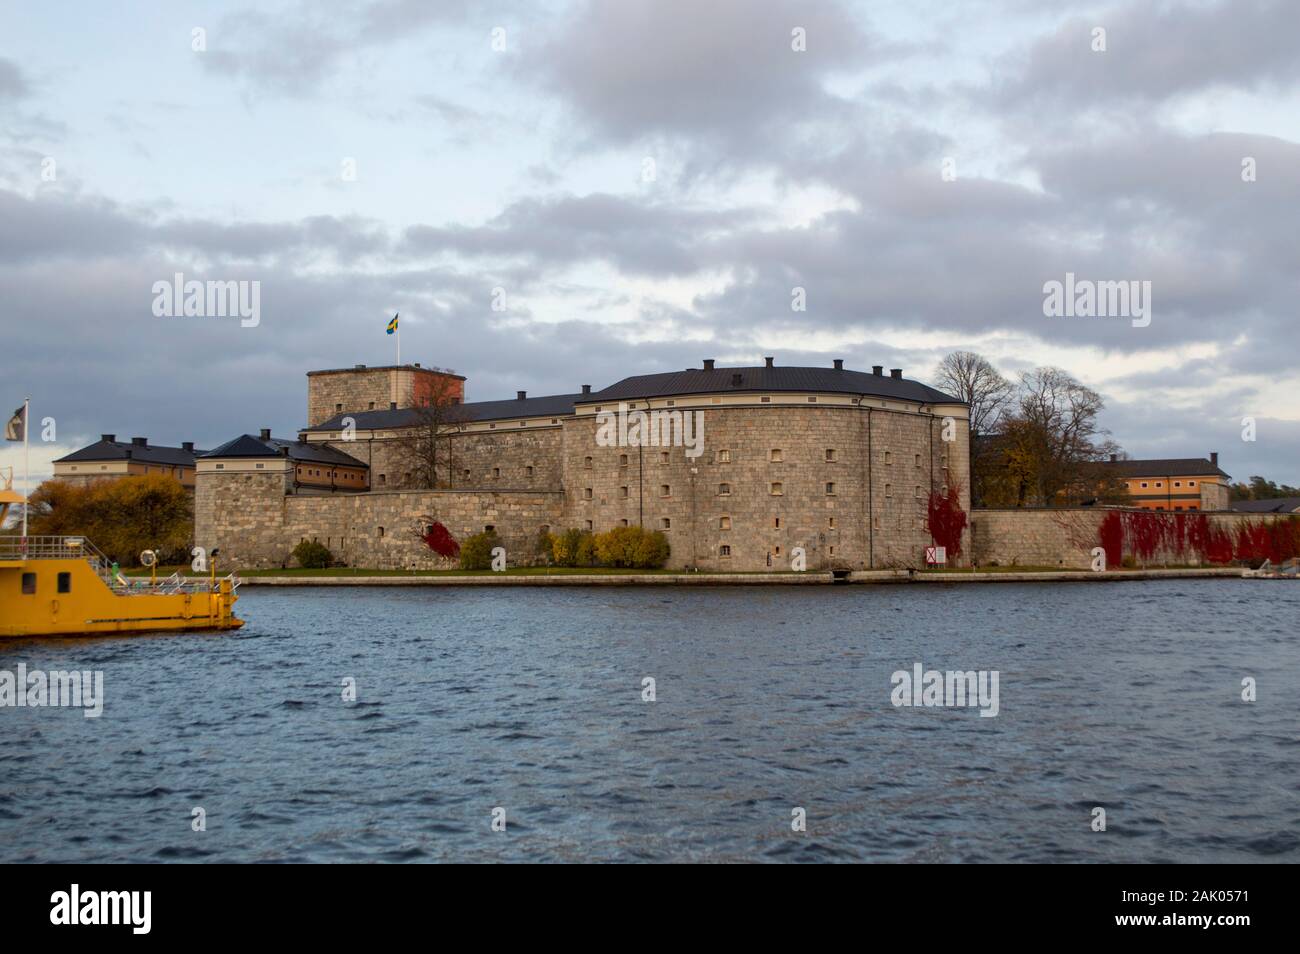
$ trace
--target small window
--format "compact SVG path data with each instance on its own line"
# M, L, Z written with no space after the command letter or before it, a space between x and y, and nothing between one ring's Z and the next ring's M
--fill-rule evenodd
M892 497L892 484L886 482L885 487L885 497Z
M761 403L770 403L772 397L768 396L763 396L759 399Z
M589 488L584 488L583 496L585 500L593 500L593 488L587 487Z
M593 530L593 521L588 519L585 523L585 529L589 531Z
M669 463L669 451L660 451L660 458L661 464L665 464Z
M584 459L584 469L592 469L593 465L593 458L590 456L586 456Z
M783 462L783 454L781 449L772 449L770 452L770 462Z
M675 400L668 400L666 403L667 406L675 406Z
M57 592L62 594L71 593L71 572L61 572L57 574Z
M619 488L620 492L620 498L624 499L628 499L630 495L630 488L627 486L622 486Z
M525 473L527 477L532 477L534 474L534 467L531 465L527 465L525 468Z
M370 410L374 410L375 406L375 402L371 401L368 405L368 409Z
M825 452L825 458L826 462L835 462L837 458L836 457L836 450L832 448L828 448Z
M873 519L873 530L881 530L881 518L878 516Z
M827 482L825 485L825 491L826 495L830 496L836 494L836 486L834 482Z
M810 403L817 403L817 396L808 396L807 400L809 404Z
M1192 481L1188 481L1188 487L1192 487L1196 486L1196 481L1194 480L1190 480Z
M1156 482L1155 485L1156 488L1160 488L1163 486L1162 482Z
M730 496L731 492L730 484L725 482L718 485L718 496Z
M922 496L922 489L920 485L917 485L914 489L914 497L919 498Z
M1140 482L1140 487L1144 489L1148 487L1148 483L1146 482Z
M719 530L730 530L732 526L731 519L729 516L724 516L719 518Z
M660 485L660 497L669 497L671 493L670 485Z
M224 464L220 463L216 463L218 464L215 464L215 469L219 470L223 470L224 468Z
M620 454L619 465L625 467L628 465L628 456L625 452L624 454Z
M379 476L379 485L382 486L386 485L386 474L381 473Z
M774 548L774 555L780 556L782 551L780 545L776 545Z
M884 461L886 465L892 465L892 452L888 451L885 451L884 456Z
M499 467L493 467L493 478L500 478L501 474L501 471Z
M1173 484L1174 487L1181 487L1182 485L1181 481L1175 481Z
M828 518L828 529L832 530L836 529L836 518L832 516Z
M495 534L495 525L484 525L484 533L489 534Z
M36 573L22 573L22 593L25 595L32 595L36 593Z
M255 466L255 469L264 469L265 464L261 463L257 463Z
M340 403L336 403L335 407L336 413L342 412L344 406Z
M626 519L621 519L618 524L622 527L628 527L630 522Z
M385 528L382 526L378 526L378 536L382 539L385 535Z
M462 473L464 479L469 479L471 473L469 469L463 469Z
M922 455L918 453L915 456L915 467L922 467Z
M772 482L770 485L770 494L775 496L778 495L783 495L783 486L782 482Z
M774 529L781 529L781 518L778 516L774 517L773 524Z
M731 460L730 449L723 449L718 451L718 463L729 463Z
M664 530L671 530L671 518L665 517L661 519L661 528Z
M834 556L836 551L834 544L829 547L829 555Z
M724 544L719 547L719 555L722 557L731 557L731 549L730 545Z

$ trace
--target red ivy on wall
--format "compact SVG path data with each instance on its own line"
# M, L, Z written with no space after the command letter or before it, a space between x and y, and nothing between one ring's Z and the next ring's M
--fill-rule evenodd
M931 536L936 545L946 547L948 559L953 559L960 556L962 535L967 525L968 519L967 513L961 508L957 487L951 487L946 496L934 491L930 492L928 507L928 522Z
M1204 563L1227 564L1236 560L1257 564L1267 559L1277 564L1300 555L1300 519L1283 519L1259 523L1243 518L1233 530L1212 523L1209 515L1201 513L1163 513L1147 511L1112 511L1102 519L1098 533L1100 546L1105 550L1108 566L1119 566L1126 552L1140 561L1151 561L1157 554Z
M422 538L427 547L443 557L451 559L459 556L460 546L441 522L434 522Z

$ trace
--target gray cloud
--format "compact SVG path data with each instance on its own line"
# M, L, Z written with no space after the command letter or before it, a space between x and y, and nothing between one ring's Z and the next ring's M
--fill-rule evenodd
M1022 63L1016 54L1007 65L1008 79L994 85L995 100L1000 107L1032 109L1066 108L1072 111L1116 99L1148 103L1214 87L1254 89L1266 84L1288 83L1300 78L1300 58L1296 58L1294 38L1300 34L1300 6L1289 0L1225 0L1216 3L1172 2L1140 3L1115 7L1088 17L1073 17L1030 47ZM1091 46L1094 27L1106 29L1107 51L1094 53Z

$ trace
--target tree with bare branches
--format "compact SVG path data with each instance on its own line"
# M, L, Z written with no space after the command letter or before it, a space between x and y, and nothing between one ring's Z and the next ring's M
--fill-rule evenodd
M956 351L946 356L934 370L935 387L970 404L970 432L975 435L983 434L995 428L1009 403L1013 392L1012 385L981 355L967 351Z
M393 457L408 475L402 482L413 489L434 489L451 486L451 438L464 430L464 424L459 403L453 392L454 382L439 380L430 387L426 386L419 395L411 395L408 400L409 423L402 425L400 436L393 443Z

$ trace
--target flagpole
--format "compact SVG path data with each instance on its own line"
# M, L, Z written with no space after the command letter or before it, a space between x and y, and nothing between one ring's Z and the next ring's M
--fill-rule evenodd
M24 406L23 435L24 443L24 497L22 531L23 542L25 547L28 532L28 518L30 487L29 454L29 439L30 399L25 397Z
M400 340L401 336L400 327L400 319L396 331L396 356L397 358L396 363L399 369L401 365L400 354Z

